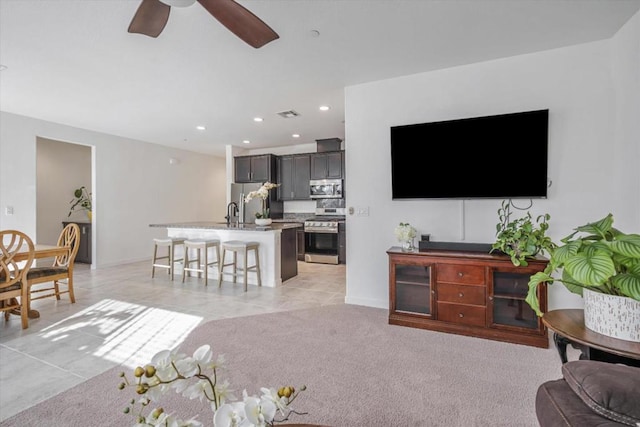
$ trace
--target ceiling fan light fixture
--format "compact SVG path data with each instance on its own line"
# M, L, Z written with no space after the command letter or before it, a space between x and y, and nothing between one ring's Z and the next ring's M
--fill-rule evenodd
M170 6L181 7L186 7L190 6L194 4L196 0L160 0L161 2L166 4Z
M234 0L197 0L209 13L230 31L246 43L255 48L259 48L268 43L279 38L277 33L258 17ZM187 7L193 5L196 0L142 0L128 28L128 33L138 33L155 38L159 36L167 23L171 7Z

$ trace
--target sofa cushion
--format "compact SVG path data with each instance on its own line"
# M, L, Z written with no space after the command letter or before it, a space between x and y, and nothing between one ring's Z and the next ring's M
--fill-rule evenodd
M573 392L564 379L559 379L545 382L538 388L535 400L535 408L538 421L541 427L591 427L595 426L600 427L624 427L625 425L603 417L595 412L585 405L581 399Z
M588 360L578 360L566 363L562 367L563 376L568 385L577 396L593 411L605 417L620 423L636 427L640 421L640 368L617 364Z

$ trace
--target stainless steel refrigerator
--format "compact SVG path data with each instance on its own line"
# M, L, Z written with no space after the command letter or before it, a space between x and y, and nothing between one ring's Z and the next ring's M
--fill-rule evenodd
M238 221L242 223L250 223L254 222L256 213L261 211L261 198L255 198L247 203L244 203L244 199L249 192L256 191L261 187L262 183L247 183L243 184L239 183L231 183L231 201L237 203L240 211L244 210L244 217L239 219L237 215L231 217L231 221L235 222ZM273 189L269 193L268 207L270 211L270 217L274 219L283 218L283 203L277 200L277 190ZM244 204L244 209L242 209L242 204Z
M236 183L231 183L231 201L237 203L239 211L244 211L244 218L238 218L237 214L231 217L231 221L236 223L239 219L239 223L249 222L253 222L255 218L255 213L260 212L261 210L261 199L255 198L247 203L244 203L245 196L252 191L256 191L261 187L261 183L248 183L244 184ZM245 208L243 210L242 207L243 203Z

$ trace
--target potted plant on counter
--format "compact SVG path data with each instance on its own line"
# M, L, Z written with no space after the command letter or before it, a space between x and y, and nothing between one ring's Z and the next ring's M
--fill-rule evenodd
M542 317L537 296L537 286L544 282L551 284L557 281L562 283L569 291L584 297L585 327L608 336L640 342L640 234L626 234L613 227L613 216L610 212L605 218L575 228L573 233L561 240L563 244L551 250L549 263L543 272L537 273L530 277L528 294L525 301ZM553 277L561 268L562 273L560 278Z
M281 184L275 184L267 181L257 190L249 192L245 198L244 202L247 203L256 197L261 199L261 211L255 214L256 218L255 223L260 226L265 226L270 225L272 221L269 215L270 215L269 209L267 205L267 200L269 196L269 191L279 186Z

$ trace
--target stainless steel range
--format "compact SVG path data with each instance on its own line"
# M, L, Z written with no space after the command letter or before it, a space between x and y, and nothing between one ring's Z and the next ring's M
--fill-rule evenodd
M316 216L308 219L304 222L305 242L305 261L312 263L339 264L340 246L340 241L344 239L345 208L316 208Z

